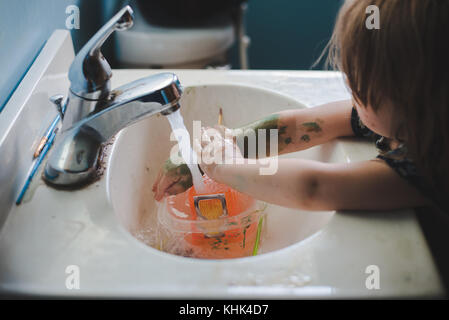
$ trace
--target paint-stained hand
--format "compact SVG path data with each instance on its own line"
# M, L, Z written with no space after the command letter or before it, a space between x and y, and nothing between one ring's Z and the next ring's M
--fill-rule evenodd
M193 185L192 181L192 177L190 171L188 167L185 163L179 165L173 164L168 158L160 170L152 188L154 195L155 200L159 201L166 196L170 195L174 195L183 192L189 188Z

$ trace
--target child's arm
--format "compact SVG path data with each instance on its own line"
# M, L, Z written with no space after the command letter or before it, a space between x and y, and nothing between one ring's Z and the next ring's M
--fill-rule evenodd
M278 171L273 175L260 175L259 169L262 165L256 164L245 164L201 166L211 178L219 182L223 183L263 201L283 206L308 210L349 210L353 209L366 210L384 210L420 206L430 203L415 188L411 186L386 164L382 160L363 161L365 162L332 164L300 159L278 159Z
M255 138L258 138L257 130L262 129L278 129L278 154L283 154L306 149L326 142L341 136L352 136L353 132L350 124L352 105L352 100L345 100L330 103L307 109L297 109L287 110L275 113L237 129L232 129L233 134L237 136L237 141L243 142L238 136L244 135L247 129L256 130ZM239 147L245 158L254 157L248 154L247 145L243 146L240 142ZM270 150L269 141L267 137L266 151Z
M349 136L353 135L350 122L352 107L352 100L344 100L330 103L312 108L281 111L239 128L243 132L248 129L278 129L278 154L282 154L302 150L331 140L340 136ZM192 186L192 180L190 172L186 164L175 165L168 159L160 170L158 175L153 185L154 198L159 201L167 194L176 194L184 191ZM248 151L240 144L240 149L245 156L248 156ZM266 139L268 143L266 147L267 152L270 150L269 139Z

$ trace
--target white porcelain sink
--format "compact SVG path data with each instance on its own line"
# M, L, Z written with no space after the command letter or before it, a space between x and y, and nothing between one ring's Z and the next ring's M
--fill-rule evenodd
M140 240L150 245L153 244L156 230L156 205L151 188L161 165L168 157L174 142L170 142L171 129L167 120L162 115L144 121L121 132L115 140L110 157L107 173L109 197L118 219L128 231ZM187 128L191 132L193 120L200 120L203 126L212 126L216 124L220 106L223 110L224 124L229 127L238 127L274 112L291 108L305 108L304 105L292 99L274 92L258 88L233 85L205 85L186 88L181 101L181 111ZM321 229L332 218L334 211L312 212L290 209L270 204L267 209L267 226L265 238L260 249L261 254L284 248L308 237ZM335 142L293 154L287 156L312 159L322 161L344 161L343 153Z

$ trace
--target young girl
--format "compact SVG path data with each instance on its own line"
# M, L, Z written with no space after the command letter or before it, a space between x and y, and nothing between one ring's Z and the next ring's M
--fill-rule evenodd
M384 210L435 204L444 210L449 210L449 46L447 39L449 31L449 0L347 0L339 12L334 32L329 45L329 61L342 72L352 93L353 100L336 102L309 109L283 111L248 125L244 129L278 129L278 149L280 154L298 151L344 136L370 137L375 140L380 153L376 159L353 163L325 163L300 159L279 159L277 172L273 175L259 175L260 164L200 164L203 171L211 178L264 201L284 206L312 210L332 210L347 209ZM165 195L181 192L191 186L190 172L167 161L153 187L157 201ZM380 13L380 29L368 29L365 23L367 18L366 7L376 4ZM241 152L236 152L235 157L241 156Z

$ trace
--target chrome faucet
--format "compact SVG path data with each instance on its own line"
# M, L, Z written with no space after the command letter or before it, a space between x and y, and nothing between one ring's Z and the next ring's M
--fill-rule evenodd
M55 144L47 162L44 173L44 178L48 184L58 187L64 187L77 188L89 183L95 179L101 151L103 144L119 131L127 126L144 118L159 113L166 115L180 109L179 100L182 93L182 88L176 75L171 73L163 73L143 78L124 85L111 91L110 87L111 69L100 50L103 43L115 30L124 30L129 28L133 25L132 8L127 6L121 10L98 31L77 54L69 70L70 89L66 101L58 108L63 119L60 132L56 137Z

